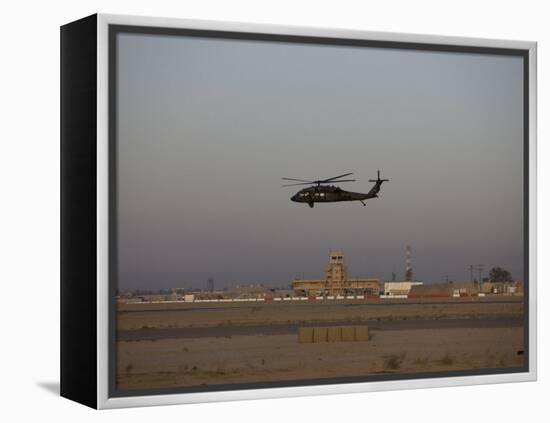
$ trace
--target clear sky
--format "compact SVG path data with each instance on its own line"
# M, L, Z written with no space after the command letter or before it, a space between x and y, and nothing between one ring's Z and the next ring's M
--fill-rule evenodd
M393 271L402 279L405 268L405 245L410 242L415 279L431 282L469 280L469 264L500 265L522 280L523 210L523 63L520 57L198 38L193 37L122 34L118 36L117 114L118 170L118 260L120 289L155 289L175 287L205 287L210 276L218 287L242 284L289 285L294 277L321 278L330 249L344 251L350 276L390 279ZM281 188L281 176L315 180L353 171L357 182L341 184L344 189L367 193L378 168L387 179L377 199L368 200L366 208L357 202L308 205L290 202L290 198L300 187Z

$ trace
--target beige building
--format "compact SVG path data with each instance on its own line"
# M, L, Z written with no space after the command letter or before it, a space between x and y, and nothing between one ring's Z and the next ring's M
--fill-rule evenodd
M419 286L423 285L423 282L415 281L390 281L384 283L384 293L386 296L399 295L409 295L409 294L413 286Z
M293 289L296 294L309 295L339 295L350 294L373 295L379 295L380 289L380 281L376 278L347 278L347 271L342 252L332 252L329 258L329 262L325 269L325 279L294 279L293 284Z
M481 292L487 294L513 295L523 295L523 283L519 282L483 282L481 286Z

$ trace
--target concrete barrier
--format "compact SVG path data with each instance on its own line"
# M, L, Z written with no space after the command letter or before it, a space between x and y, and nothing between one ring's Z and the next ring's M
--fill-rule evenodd
M355 341L355 327L351 326L345 326L347 327L342 327L342 333L341 338L342 342L351 342Z
M298 330L298 339L299 343L323 343L327 342L331 343L338 342L364 342L369 340L369 333L367 325L357 325L355 326L338 326L316 327L300 327Z
M299 342L302 343L314 343L313 338L314 328L310 327L301 327L298 332L299 338Z
M327 330L327 342L340 342L342 338L342 327L338 327L334 326L336 327L328 327Z
M326 327L316 327L314 328L313 329L313 342L316 343L323 342L327 342L327 338L328 328Z

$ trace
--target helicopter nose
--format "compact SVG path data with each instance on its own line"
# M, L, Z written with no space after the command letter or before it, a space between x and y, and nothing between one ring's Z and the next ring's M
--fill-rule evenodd
M292 201L297 202L297 196L296 194L294 195L290 198L291 200Z

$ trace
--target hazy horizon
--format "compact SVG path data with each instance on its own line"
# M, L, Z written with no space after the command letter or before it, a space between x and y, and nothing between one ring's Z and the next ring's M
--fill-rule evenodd
M469 264L484 263L486 276L492 266L507 268L515 279L523 280L523 63L520 57L356 47L330 46L119 33L117 37L118 276L120 290L205 287L210 277L218 288L240 284L289 285L293 278L322 278L330 250L344 251L349 277L378 277L383 280L404 279L406 246L411 244L414 278L425 282L469 280ZM367 193L378 170L391 181L383 185L378 199L368 200L366 208L357 202L316 204L314 208L291 202L290 197L302 187L281 188L281 177L316 179L352 172L357 182L340 184L343 189Z

